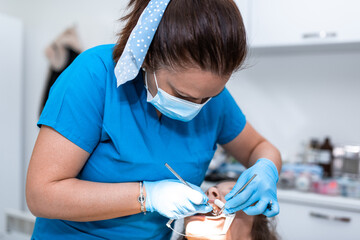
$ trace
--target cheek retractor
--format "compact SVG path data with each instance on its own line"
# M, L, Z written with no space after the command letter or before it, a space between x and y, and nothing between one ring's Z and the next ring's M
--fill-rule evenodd
M229 200L236 196L245 189L245 188L257 175L258 174L254 174L247 183L234 194ZM217 199L214 202L214 204L218 206L221 210L217 213L219 215L223 213L221 212L223 212L225 208L225 204L221 201Z
M220 215L223 211L225 207L225 203L224 203L220 200L219 199L215 199L214 203L218 208L219 206L220 211L216 213L218 214L216 215Z
M221 200L217 199L214 201L214 204L220 208L221 209L225 206L225 202L224 204Z

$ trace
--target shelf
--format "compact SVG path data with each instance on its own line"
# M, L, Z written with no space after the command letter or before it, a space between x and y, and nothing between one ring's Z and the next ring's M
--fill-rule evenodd
M279 203L283 202L294 203L303 205L307 205L319 207L336 209L354 212L360 212L360 199L348 198L343 197L339 196L334 196L322 195L313 193L303 192L292 190L286 190L278 189L278 197Z
M360 52L360 42L350 42L346 43L336 43L330 44L296 45L286 45L258 46L254 46L249 43L249 56L265 56L282 55L286 56L291 55L306 55L319 53L324 54L341 53L352 52L350 53L356 52Z

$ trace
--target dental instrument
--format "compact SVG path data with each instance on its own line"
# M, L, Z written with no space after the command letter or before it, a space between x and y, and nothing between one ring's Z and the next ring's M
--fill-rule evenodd
M248 184L250 184L250 183L257 175L258 174L254 174L247 183L236 192L229 200L230 200L236 196L245 189ZM220 212L219 210L218 215L222 214L223 210L224 212L225 206L225 202L224 204L221 200L217 199L214 202L214 204L220 208Z
M182 177L181 179L181 176L175 172L176 171L172 169L168 163L165 163L165 166L175 175L177 179L187 186L194 190L196 190L188 184ZM174 220L175 219L170 219L167 223L166 225L169 227ZM220 214L215 214L214 212L211 214L215 215L219 215ZM208 203L206 204L210 206L210 204Z
M180 175L178 175L166 162L165 165L178 179L179 180L184 184L192 189L193 189L185 180L180 177Z

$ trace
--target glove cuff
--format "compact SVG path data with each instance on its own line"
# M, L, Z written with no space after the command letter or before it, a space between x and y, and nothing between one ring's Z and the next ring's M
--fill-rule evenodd
M275 164L270 160L266 158L261 158L259 159L258 159L256 163L260 163L261 161L261 163L266 165L269 166L272 171L273 175L275 176L276 183L278 182L279 178L278 170L277 169Z
M154 212L154 207L152 205L151 200L150 196L151 198L151 191L153 183L151 182L143 181L143 185L145 189L146 193L146 197L145 202L146 211L153 212Z

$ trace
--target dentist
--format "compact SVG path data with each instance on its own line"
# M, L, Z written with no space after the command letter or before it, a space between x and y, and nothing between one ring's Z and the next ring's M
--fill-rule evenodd
M276 215L279 211L276 193L276 184L281 166L279 151L251 126L225 86L232 73L240 68L246 56L246 37L244 25L239 11L233 0L130 0L129 6L133 9L122 19L127 21L116 44L98 46L83 53L65 70L52 87L46 104L38 123L40 131L36 141L28 170L26 189L27 202L30 210L37 217L32 239L86 239L170 239L171 231L165 226L168 219L176 219L213 210L207 204L208 198L199 187L218 144L222 145L225 149L249 169L240 177L233 190L226 196L228 200L254 173L258 176L242 193L226 202L226 211L230 213L241 210L250 215L263 214L270 217ZM176 180L163 164L167 163L197 190L193 190Z

